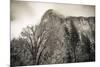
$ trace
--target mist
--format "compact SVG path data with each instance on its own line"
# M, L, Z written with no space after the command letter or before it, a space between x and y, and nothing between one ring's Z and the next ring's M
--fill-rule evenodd
M28 25L38 25L40 23L41 19L41 18L45 12L49 9L53 9L61 14L66 17L67 16L85 16L83 17L95 16L95 6L91 5L82 5L66 4L51 3L37 2L32 2L18 1L14 1L12 2L11 3L11 39L15 37L18 37L19 36L21 31L22 31L22 29Z

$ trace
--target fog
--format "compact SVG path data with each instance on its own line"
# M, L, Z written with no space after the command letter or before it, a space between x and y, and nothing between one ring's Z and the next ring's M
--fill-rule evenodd
M18 1L14 1L12 2L11 3L11 39L15 37L18 37L23 28L27 26L28 25L36 25L40 23L41 19L42 15L43 17L44 12L45 12L49 9L53 9L66 17L67 16L82 16L86 17L91 16L95 16L95 6L81 5L68 4L64 4L50 3L36 2L30 2Z

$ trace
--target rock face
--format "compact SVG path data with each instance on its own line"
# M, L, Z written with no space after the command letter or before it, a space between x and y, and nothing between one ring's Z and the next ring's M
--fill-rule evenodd
M66 27L64 27L68 30L65 32L69 33L66 35L68 35L67 39L69 40L69 46L67 51L69 51L69 52L74 60L75 61L72 60L71 62L80 62L83 61L81 62L88 61L94 61L95 59L95 43L93 42L95 42L94 38L95 40L94 33L96 32L92 32L95 30L93 29L92 29L90 23L93 25L92 27L95 28L94 25L94 22L91 22L90 19L95 21L93 17L68 17L70 18L66 18L66 24L65 22Z
M43 37L49 36L47 38L47 40L44 45L45 45L45 47L41 55L40 59L39 64L44 64L59 63L64 63L64 61L63 60L66 55L65 54L66 50L65 46L66 46L64 42L64 32L65 34L64 27L63 28L64 24L61 23L64 23L64 18L61 17L54 12L52 11L54 10L48 10L44 15L41 21L40 26L44 28L44 29L48 34ZM41 46L40 49L42 46L41 44Z
M48 34L44 36L48 36L47 39L47 40L44 45L45 45L45 47L43 51L39 60L39 64L45 64L60 63L64 63L77 62L94 61L95 59L95 43L93 42L95 42L94 38L95 39L94 35L95 31L95 18L93 17L69 17L65 18L61 15L57 14L54 10L51 9L47 11L44 15L41 20L40 27L41 27L41 31L45 30ZM41 46L40 49L42 46L41 44Z

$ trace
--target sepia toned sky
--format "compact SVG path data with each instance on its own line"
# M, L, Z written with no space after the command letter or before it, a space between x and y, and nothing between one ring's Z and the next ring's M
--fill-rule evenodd
M40 23L41 18L45 12L49 9L53 9L59 13L65 16L65 17L68 16L85 16L83 17L95 16L95 6L87 5L81 5L67 4L63 4L51 3L35 2L29 1L31 2L19 1L12 1L11 4L11 8L10 13L11 11L10 15L11 13L10 17L11 15L11 39L15 37L18 37L23 28L24 28L28 25L35 25Z

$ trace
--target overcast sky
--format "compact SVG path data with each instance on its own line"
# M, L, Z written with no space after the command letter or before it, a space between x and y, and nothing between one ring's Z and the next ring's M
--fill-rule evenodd
M47 3L35 2L30 1L32 2L17 1L13 1L15 2L11 2L11 39L14 37L18 37L23 28L27 26L28 25L32 25L39 24L40 21L42 16L43 16L44 12L45 12L49 9L53 9L61 14L65 16L82 16L86 17L91 16L95 16L95 6L79 5L64 4L51 3Z

